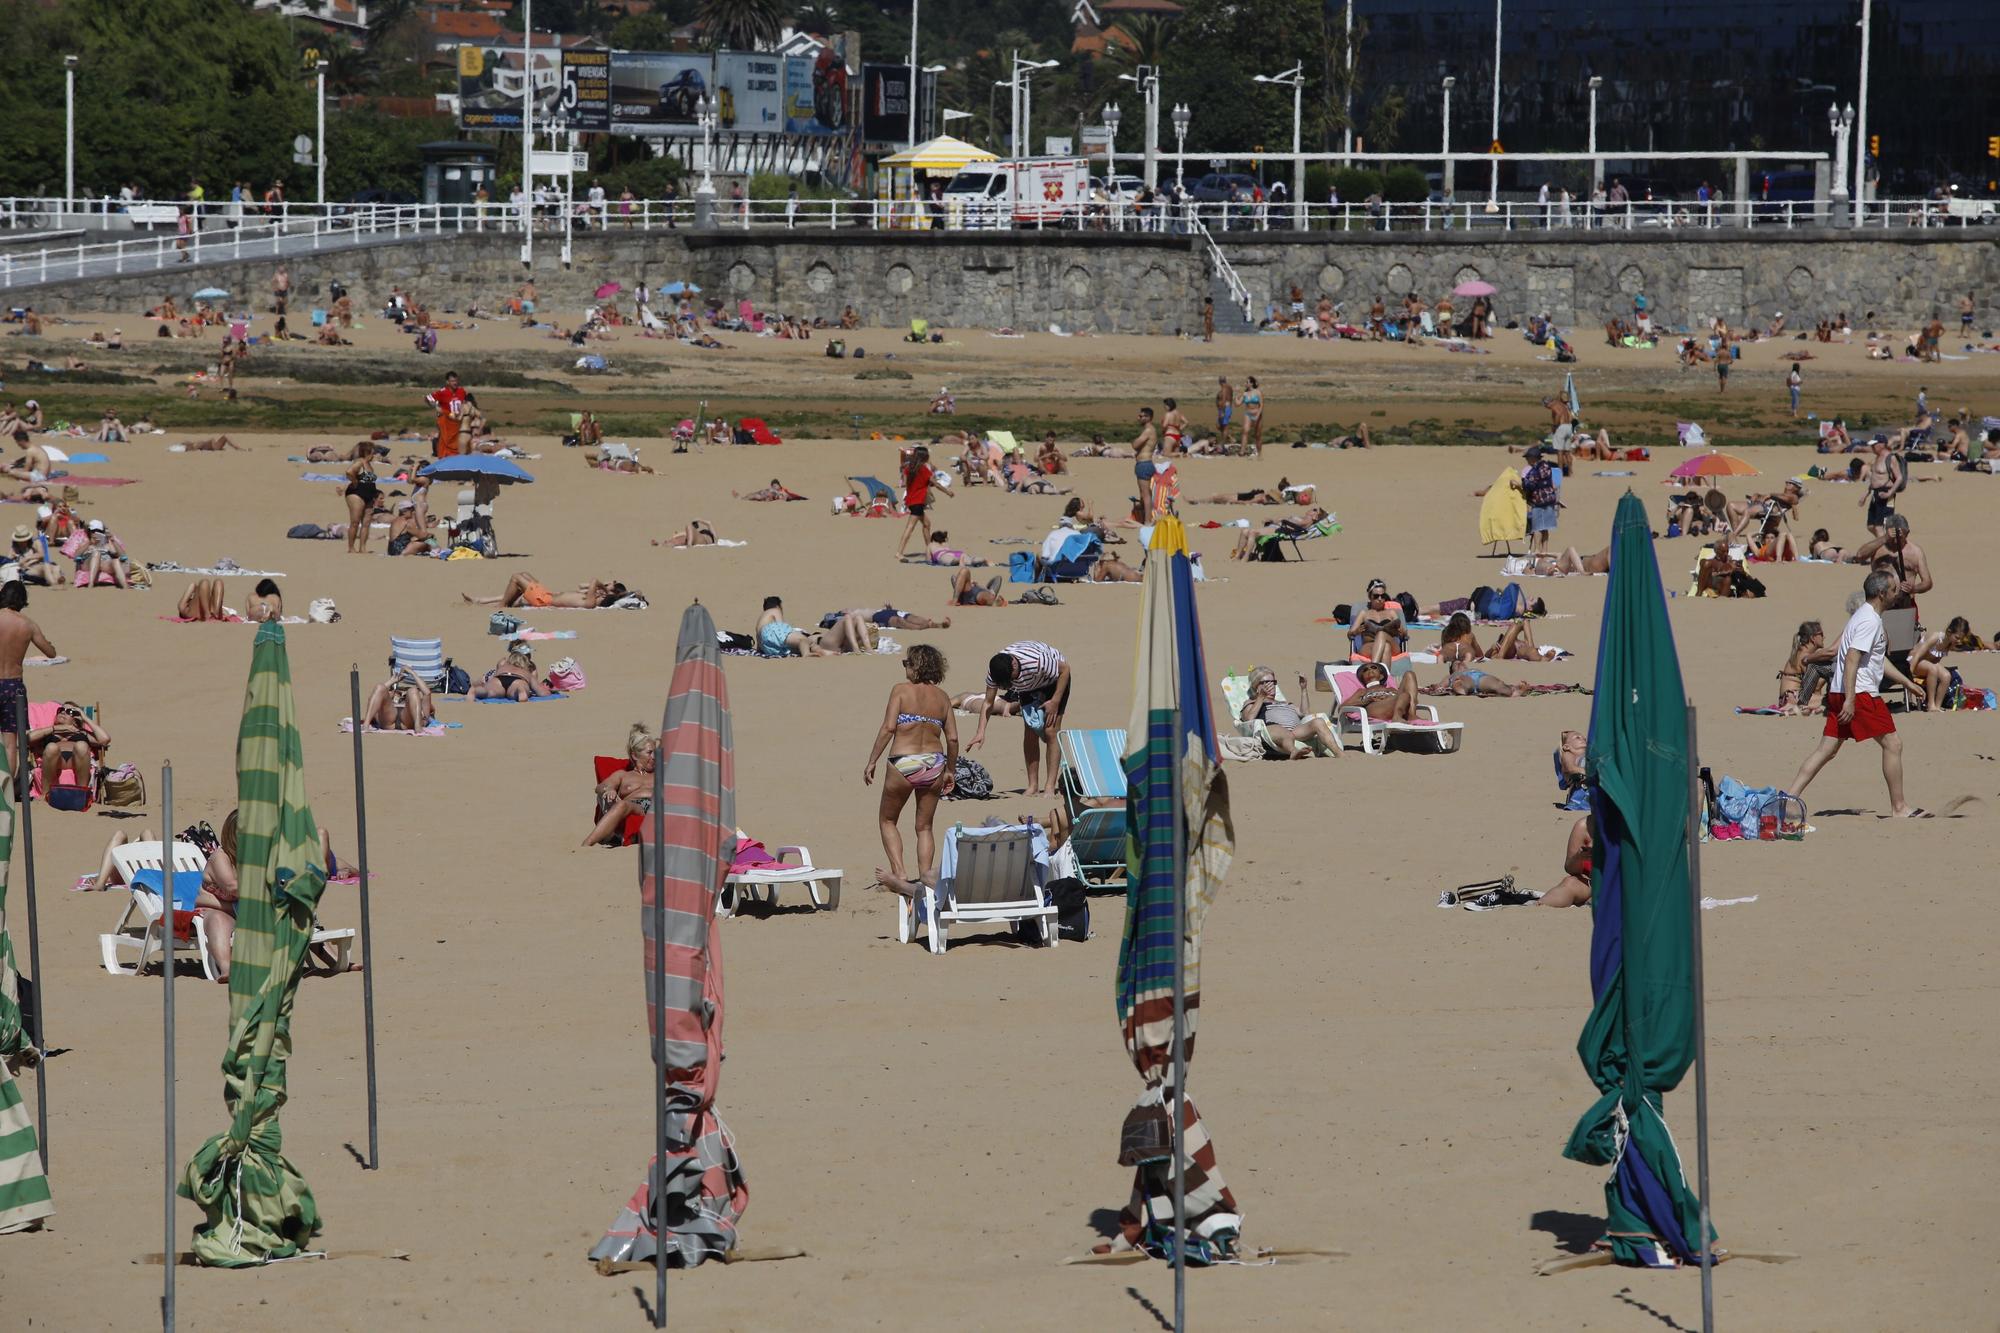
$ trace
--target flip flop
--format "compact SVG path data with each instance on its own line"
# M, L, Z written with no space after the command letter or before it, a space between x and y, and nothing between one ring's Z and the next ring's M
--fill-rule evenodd
M1906 819L1929 819L1934 817L1931 813L1920 807L1911 809L1907 814L1898 816L1893 814L1883 817L1893 819L1899 818Z

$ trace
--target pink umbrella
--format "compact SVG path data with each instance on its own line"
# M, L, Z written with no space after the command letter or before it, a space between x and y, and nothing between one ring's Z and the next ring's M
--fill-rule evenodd
M1460 284L1452 290L1454 295L1470 297L1489 296L1497 294L1497 289L1492 285L1482 280L1470 280Z
M617 282L608 282L599 286L594 293L596 299L603 299L619 294L623 289L621 284Z

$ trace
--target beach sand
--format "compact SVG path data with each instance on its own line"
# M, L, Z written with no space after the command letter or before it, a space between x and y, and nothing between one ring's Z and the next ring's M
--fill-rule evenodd
M642 440L656 476L606 476L541 436L535 483L499 500L503 561L395 561L282 538L289 524L339 518L338 487L295 480L308 435L241 435L251 454L169 455L172 434L105 448L132 486L82 492L140 559L283 569L288 610L331 595L343 621L288 630L312 802L344 857L355 843L347 670L379 682L391 634L436 634L476 678L502 650L458 593L492 594L519 568L557 588L612 575L647 593L650 611L529 615L579 639L536 645L539 659L575 656L590 686L569 701L515 709L444 703L445 739L367 738L383 1169L367 1173L360 977L301 984L284 1146L319 1198L331 1260L254 1273L180 1270L183 1327L288 1318L325 1327L640 1327L651 1276L597 1277L584 1257L641 1176L653 1128L632 850L574 850L590 820L590 756L617 752L632 721L659 725L681 609L698 597L724 628L748 630L771 592L801 625L849 605L945 613L945 572L893 562L898 522L830 517L828 500L849 473L893 474L893 445L840 439L679 455ZM1548 756L1563 728L1588 725L1585 697L1437 701L1466 726L1463 753L1229 765L1239 859L1207 927L1194 1092L1255 1246L1341 1251L1340 1257L1190 1274L1190 1323L1208 1328L1698 1327L1698 1276L1604 1269L1535 1276L1599 1234L1604 1173L1559 1155L1594 1093L1573 1052L1589 1004L1587 911L1439 912L1439 890L1508 873L1535 889L1554 884L1572 815L1557 810ZM769 845L801 843L848 875L840 909L726 921L727 1047L718 1107L737 1137L752 1190L741 1245L807 1256L670 1276L672 1319L712 1327L1148 1328L1173 1306L1169 1267L1060 1267L1108 1230L1131 1185L1116 1161L1118 1126L1141 1085L1122 1048L1111 997L1123 898L1093 898L1093 940L1036 952L972 930L941 959L896 943L892 899L863 890L883 858L861 769L897 670L893 656L774 662L727 657L741 825ZM1810 791L1816 831L1801 844L1710 844L1701 861L1706 894L1758 901L1705 913L1714 1217L1725 1247L1799 1255L1789 1264L1730 1263L1715 1275L1719 1323L1763 1329L1965 1328L1991 1322L1997 1286L1983 1237L1997 1061L1985 862L1995 849L1996 717L1901 716L1914 803L1962 817L1891 825L1873 746L1842 754ZM709 356L663 347L658 396L687 408L697 392L780 410L811 399L903 412L949 382L968 422L1072 411L1072 395L1120 415L1169 391L1201 422L1218 369L1262 376L1275 419L1535 421L1562 373L1503 337L1490 358L1261 339L993 339L967 332L955 348L911 350L912 382L853 382L854 366L769 342ZM124 910L117 896L67 891L129 820L55 813L35 810L57 1214L46 1234L0 1239L9 1326L125 1329L155 1318L161 1226L160 983L105 975L95 940ZM1281 569L1226 561L1232 531L1191 529L1212 578L1199 600L1211 671L1269 663L1284 684L1339 649L1323 618L1377 575L1429 602L1504 581L1476 541L1476 489L1516 460L1490 446L1190 460L1187 491L1313 481L1346 530ZM145 769L158 828L158 765L174 762L177 825L227 814L250 628L163 624L187 579L163 574L152 593L35 592L30 609L72 663L29 671L30 695L100 702L117 759ZM1733 705L1769 702L1793 626L1817 617L1836 635L1857 569L1761 566L1767 601L1669 603L1707 766L1755 785L1785 783L1818 736L1819 720L1736 717ZM892 633L950 656L949 689L977 689L985 657L1015 638L1046 638L1074 662L1073 726L1126 724L1138 588L1060 587L1060 607L954 608L951 630ZM1578 386L1656 448L1649 464L1582 464L1566 488L1561 540L1595 551L1628 486L1661 514L1672 359L1585 348ZM2000 629L2000 591L1985 580L1994 480L1935 469L1903 498L1938 577L1925 614ZM1880 416L1928 383L1935 405L1994 401L1990 362L1882 366L1815 345L1808 390ZM222 1118L223 987L180 982L178 1171ZM1508 680L1590 681L1604 581L1527 580L1558 617L1537 630L1576 658L1494 668ZM1063 501L976 491L940 506L954 544L996 560L1046 532ZM1800 523L1860 539L1856 488L1815 484ZM1782 414L1782 365L1765 343L1729 392ZM1074 484L1113 513L1130 492L1129 463L1080 459ZM1022 786L1018 722L998 720L980 754L1004 790ZM746 548L679 552L648 546L696 516ZM1013 794L943 807L942 824L1049 809ZM1761 490L1817 461L1806 449L1751 448ZM1693 1076L1666 1106L1689 1172L1694 1170ZM784 506L730 500L775 476L812 499ZM1667 586L1685 590L1695 541L1659 544ZM452 347L527 357L535 345L500 329ZM2000 655L1955 658L1969 684L2000 687ZM419 388L392 388L383 421L416 420ZM354 888L333 888L321 919L356 924ZM1192 505L1191 524L1269 511ZM471 385L496 416L530 409Z

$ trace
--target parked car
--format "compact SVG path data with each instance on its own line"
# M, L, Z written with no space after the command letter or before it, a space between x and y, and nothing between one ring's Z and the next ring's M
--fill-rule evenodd
M1131 202L1146 188L1143 179L1137 175L1117 174L1107 178L1092 178L1092 190L1102 189L1110 198Z
M1189 188L1190 197L1197 203L1227 202L1235 199L1240 195L1248 195L1260 186L1255 176L1239 173L1209 173L1196 180Z

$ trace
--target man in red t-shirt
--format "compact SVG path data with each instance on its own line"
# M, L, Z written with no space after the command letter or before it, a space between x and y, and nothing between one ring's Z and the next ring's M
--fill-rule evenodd
M426 401L438 411L438 434L433 454L440 458L454 456L462 452L459 443L463 409L468 396L455 371L446 373L443 387L427 396Z

